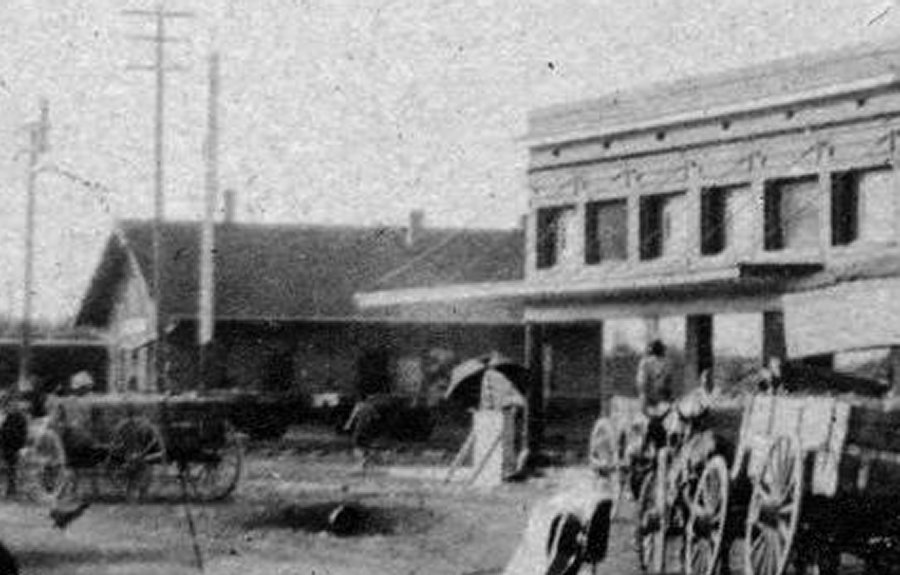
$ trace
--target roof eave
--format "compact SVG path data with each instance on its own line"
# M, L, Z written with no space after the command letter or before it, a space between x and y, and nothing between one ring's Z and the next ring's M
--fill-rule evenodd
M768 110L818 102L857 95L895 86L900 82L897 74L888 73L864 79L798 92L743 102L655 117L640 121L606 127L595 127L571 130L566 130L545 134L529 133L519 140L529 148L536 148L598 140L625 135L719 120L740 115L759 113Z

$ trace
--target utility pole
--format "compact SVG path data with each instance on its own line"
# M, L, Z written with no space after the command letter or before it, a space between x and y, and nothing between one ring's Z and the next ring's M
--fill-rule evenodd
M30 391L31 335L34 259L34 244L36 195L36 183L39 159L49 148L49 103L43 98L40 102L40 115L38 121L28 125L29 140L26 195L26 222L24 250L23 308L21 330L21 344L18 379L20 391Z
M155 34L151 36L138 35L131 37L135 40L151 42L155 45L155 59L153 65L143 65L129 66L129 70L150 71L155 72L155 106L154 145L155 170L154 175L154 214L152 230L153 273L151 290L154 300L154 322L155 342L153 358L157 391L165 391L167 386L163 350L165 342L165 318L162 311L164 274L162 269L164 258L161 234L161 227L165 217L164 140L164 126L166 73L179 69L166 64L165 44L169 43L186 42L184 38L166 36L166 24L169 19L180 19L193 17L193 12L167 11L159 3L154 10L123 10L124 15L145 18L152 18L155 23Z
M206 173L205 182L204 215L202 227L200 267L200 298L198 304L198 336L201 390L207 388L213 376L212 356L215 325L215 242L214 218L217 205L218 187L218 106L219 84L219 55L215 52L209 57L209 98L207 114L208 130L204 148Z

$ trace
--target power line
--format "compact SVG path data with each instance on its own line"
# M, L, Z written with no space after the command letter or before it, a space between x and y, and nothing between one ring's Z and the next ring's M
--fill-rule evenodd
M161 3L152 10L124 10L122 15L150 19L155 23L155 34L150 36L142 35L132 36L133 40L152 42L155 48L155 56L153 65L130 65L127 70L138 71L152 71L155 75L155 104L154 149L155 166L154 181L154 214L152 230L153 258L153 273L151 290L155 299L154 314L155 341L154 352L154 365L157 390L163 390L167 385L162 352L165 336L163 311L163 274L162 267L164 260L162 252L161 227L165 215L164 142L164 125L166 74L183 68L167 65L165 49L166 44L186 42L185 38L166 36L166 25L169 20L192 18L194 14L190 12L165 10Z

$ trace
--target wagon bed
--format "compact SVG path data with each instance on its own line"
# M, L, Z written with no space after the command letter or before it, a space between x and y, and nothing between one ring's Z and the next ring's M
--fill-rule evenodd
M686 536L687 572L713 574L727 557L731 542L741 537L746 574L782 575L792 560L796 565L816 565L821 573L837 573L842 552L854 553L873 565L894 562L898 558L885 555L900 539L900 500L897 496L900 472L900 403L850 394L799 394L791 395L757 394L748 400L739 419L738 439L734 453L719 453L707 462L694 496ZM712 426L717 434L734 433L735 419L729 425Z
M242 442L230 424L231 404L226 398L185 396L143 395L97 396L53 398L50 409L66 452L67 462L74 475L89 475L104 477L114 485L124 489L128 498L145 496L152 486L176 479L183 489L198 499L220 499L230 494L237 486L242 468Z

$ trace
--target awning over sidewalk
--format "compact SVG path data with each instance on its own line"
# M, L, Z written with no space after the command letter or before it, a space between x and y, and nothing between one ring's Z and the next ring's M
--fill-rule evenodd
M491 301L522 308L532 304L576 300L580 301L605 300L613 301L654 299L714 294L720 297L729 293L764 292L786 280L811 274L821 270L821 263L743 262L727 267L661 273L658 268L652 273L612 274L601 276L585 274L586 277L572 278L534 279L474 284L461 284L424 288L409 288L361 293L356 295L357 305L364 310L410 306L452 304L459 302Z
M788 357L799 357L894 345L900 345L900 278L878 278L844 283L824 288L785 295L783 300Z

